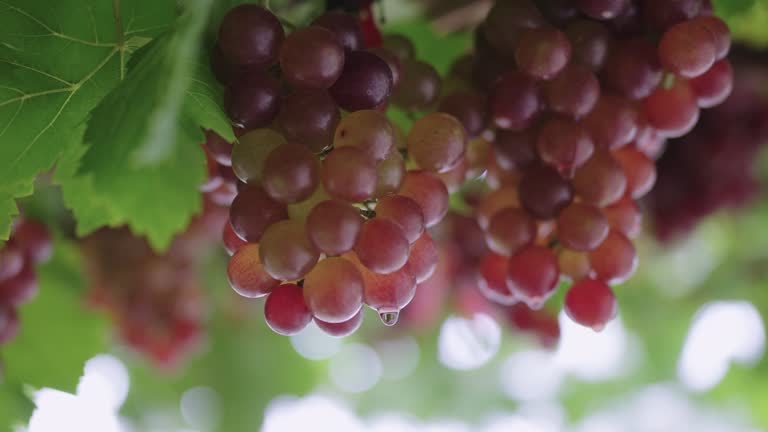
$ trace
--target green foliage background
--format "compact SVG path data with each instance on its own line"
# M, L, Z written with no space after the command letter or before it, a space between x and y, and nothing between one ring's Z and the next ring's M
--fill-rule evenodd
M201 125L233 138L219 103L222 90L208 70L203 48L210 38L212 26L236 0L157 1L153 0L0 0L0 239L7 239L12 218L17 214L15 200L32 195L37 176L53 170L52 182L27 199L25 209L46 219L58 206L58 194L76 222L76 233L83 236L102 226L129 225L134 232L146 236L155 248L164 249L202 207L198 187L205 175ZM30 391L46 386L74 393L85 360L98 353L116 351L131 368L131 393L123 411L136 418L151 407L177 403L182 392L199 384L214 388L222 398L222 431L257 430L266 403L278 394L304 394L324 380L326 363L306 361L293 352L288 339L272 334L262 322L259 303L249 304L245 320L233 320L225 316L231 300L223 271L224 259L218 256L207 269L212 311L208 349L176 375L164 375L114 346L106 317L85 310L83 299L85 285L77 247L57 235L54 259L40 268L41 296L21 309L22 329L20 336L1 351L6 378L0 385L0 432L27 421L33 408ZM706 301L721 299L749 299L768 317L768 280L760 271L768 261L768 205L768 200L734 218L727 214L707 223L697 234L720 252L721 264L699 288L682 297L669 298L650 274L663 266L667 257L647 240L640 274L619 291L624 321L653 352L641 371L608 386L572 383L564 401L571 415L578 416L600 403L645 383L674 379L676 360L694 312ZM436 332L420 334L423 361L404 393L402 384L384 384L358 400L360 410L404 409L423 417L448 413L470 419L497 408L509 408L510 403L498 392L488 391L496 379L487 369L464 374L449 371L436 363ZM768 364L764 362L752 369L734 367L726 380L704 400L747 404L760 427L768 427ZM390 23L386 30L406 34L416 43L418 55L443 71L472 44L468 34L437 36L423 17ZM768 45L768 0L715 0L716 11L731 22L735 37L756 45ZM322 8L320 0L301 2L297 7L275 0L271 4L286 20L301 23ZM504 349L516 349L512 341Z

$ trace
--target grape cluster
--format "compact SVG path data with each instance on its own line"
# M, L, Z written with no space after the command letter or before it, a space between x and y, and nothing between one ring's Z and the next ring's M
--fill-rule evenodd
M51 256L52 246L50 235L46 226L39 222L24 218L17 221L13 226L12 236L0 250L0 346L9 342L17 335L19 323L17 308L23 304L28 302L38 293L38 283L35 271L35 265L48 260Z
M158 367L170 370L201 344L204 337L204 324L206 303L197 269L202 257L201 252L217 241L226 217L226 210L207 201L204 211L192 221L186 232L176 237L168 251L161 254L154 251L144 238L135 236L126 228L100 230L84 239L81 245L89 281L88 304L95 309L107 312L116 325L118 338L129 347L147 358Z
M278 334L291 335L303 329L312 320L330 335L343 336L355 331L361 324L363 303L376 311L387 326L396 324L400 310L412 301L417 285L431 275L437 262L436 246L426 229L438 223L448 211L448 191L440 176L463 164L467 137L461 122L447 113L431 112L418 119L406 135L391 123L384 112L390 102L408 111L429 111L439 99L441 80L433 66L415 59L413 44L399 36L376 38L369 8L357 17L337 11L326 12L307 27L296 29L286 36L278 18L261 6L246 4L231 9L223 18L212 54L212 66L219 80L226 85L224 106L240 138L229 154L232 171L238 180L223 241L231 255L227 271L232 289L248 298L266 297L264 312L268 325ZM216 158L218 168L227 160ZM211 143L206 145L209 155L213 154ZM406 156L413 169L406 169Z
M470 143L468 152L486 160L486 180L491 190L477 201L474 211L490 250L480 263L481 285L490 299L508 306L520 302L539 310L554 293L561 279L573 282L565 297L564 309L575 322L599 330L616 314L616 301L611 286L630 278L638 262L632 240L641 229L641 214L636 201L648 193L656 180L655 158L667 139L686 135L696 124L701 109L719 105L730 93L733 78L727 56L731 36L725 23L712 14L710 5L701 0L583 0L568 2L553 0L497 1L475 33L475 52L455 63L451 74L459 90L444 99L446 110L462 120L470 136L480 136Z
M656 237L663 242L672 241L684 235L696 226L701 219L721 209L737 208L748 204L757 196L760 186L753 169L757 154L768 141L768 98L764 92L768 70L768 60L765 55L743 47L737 47L730 57L733 64L733 94L721 105L704 113L696 128L687 136L669 143L668 148L658 162L658 181L647 201Z

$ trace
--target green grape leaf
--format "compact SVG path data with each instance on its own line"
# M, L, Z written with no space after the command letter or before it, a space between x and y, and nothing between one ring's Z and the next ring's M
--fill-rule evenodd
M230 141L235 139L224 113L217 101L221 100L221 87L215 83L206 65L200 62L200 41L212 0L189 0L186 11L178 20L173 30L157 38L139 50L131 60L127 77L101 101L93 111L85 133L85 141L88 146L75 175L78 185L70 190L65 189L65 198L82 201L83 192L94 193L99 208L86 208L71 201L75 214L87 218L78 230L83 233L101 224L128 223L136 234L146 235L155 249L165 249L175 234L181 231L201 208L201 197L198 189L205 176L205 158L199 146L204 137L200 126L213 129Z
M713 6L717 14L725 18L743 14L751 9L755 4L757 0L713 0ZM761 4L766 2L761 0Z
M55 240L54 255L50 262L37 267L40 294L33 300L19 308L20 328L18 336L3 348L3 361L5 365L5 374L9 381L35 388L49 387L68 392L74 393L86 360L108 349L108 322L103 316L88 311L85 305L83 289L86 285L82 272L80 257L76 246L63 240Z
M26 425L27 422L35 408L33 401L28 398L24 391L24 387L16 383L9 383L3 382L0 386L0 431L10 431L17 430L17 427Z
M80 143L89 112L125 74L126 62L132 51L163 30L175 17L175 6L169 2L146 0L115 1L93 0L1 0L0 5L0 186L0 239L8 239L11 215L15 212L13 199L31 194L33 181L38 174L51 169L60 156Z

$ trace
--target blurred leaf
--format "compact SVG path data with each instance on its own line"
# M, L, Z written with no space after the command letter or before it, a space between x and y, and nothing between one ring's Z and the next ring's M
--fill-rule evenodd
M16 426L25 425L32 414L35 407L34 404L25 394L22 386L16 383L9 383L3 382L0 386L0 431L14 431Z
M83 295L85 285L77 246L58 239L54 245L54 255L51 261L37 268L40 289L37 297L20 308L20 331L18 337L4 348L3 357L7 376L11 381L30 385L36 388L49 387L68 392L74 393L86 360L108 349L108 324L104 317L86 310Z
M712 2L717 14L725 18L729 18L733 16L742 14L748 11L756 4L756 0L713 0ZM761 3L764 3L764 0L760 0Z

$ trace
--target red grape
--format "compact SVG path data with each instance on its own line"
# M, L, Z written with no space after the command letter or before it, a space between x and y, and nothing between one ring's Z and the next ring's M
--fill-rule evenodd
M615 318L617 311L617 306L614 294L610 287L601 281L592 279L584 279L575 283L568 291L565 297L564 304L565 311L574 322L593 329L598 332L602 330L608 322Z
M519 69L532 77L538 79L550 79L557 75L570 61L571 53L571 45L565 34L554 28L544 27L525 31L522 35L515 51L515 58Z
M537 227L535 222L526 212L521 209L513 207L508 207L495 213L491 219L485 237L489 248L493 251L500 255L509 256L524 247L534 242L537 235Z
M218 44L227 60L236 65L249 65L255 68L265 69L276 62L279 48L284 38L283 28L277 17L265 8L254 4L242 4L231 9L223 18L218 32Z
M595 277L610 284L616 284L621 283L628 279L635 270L638 262L636 250L631 241L623 234L613 229L600 246L589 252L590 265L594 271Z
M377 174L375 162L368 157L364 150L349 146L336 149L324 159L321 170L321 177L324 188L332 197L352 202L361 202L373 196L377 186Z
M431 227L441 221L448 211L449 205L449 198L447 189L444 183L433 174L426 171L408 171L405 176L399 194L411 198L420 206L424 216L426 227Z
M339 323L328 323L314 317L315 324L328 335L336 337L345 337L355 332L361 325L363 321L363 314L361 308L353 317L346 321Z
M607 219L599 209L589 204L578 203L574 203L562 211L557 220L557 227L558 239L565 247L578 251L586 251L593 250L603 242L609 233L609 223Z
M264 269L259 257L259 246L256 244L249 244L244 246L230 258L227 269L227 273L230 285L237 293L244 297L251 298L256 298L264 296L270 293L280 282L269 275Z
M510 290L507 283L508 261L507 257L491 252L483 257L479 265L478 289L487 299L502 305L512 305L520 301Z
M339 255L351 250L354 246L364 221L358 210L350 204L335 200L328 200L317 204L310 212L307 218L306 227L309 239L313 246L320 251L329 255Z
M295 335L305 328L312 319L312 315L304 300L303 289L297 285L293 284L285 284L277 287L270 293L266 300L264 307L264 313L266 322L272 330L279 334L287 336Z
M377 273L385 274L393 272L401 268L407 262L409 254L409 243L401 226L391 220L379 218L369 219L364 223L356 242L354 250L361 262L369 269Z
M339 257L330 257L320 261L304 280L304 296L307 304L315 317L320 320L330 323L342 323L354 317L361 310L364 288L363 278L355 265L346 259Z
M554 294L559 278L559 270L556 256L549 248L535 245L531 245L519 251L510 257L508 264L507 283L512 293L534 309L540 309L549 297Z
M305 227L301 222L290 220L284 220L271 225L265 232L259 243L259 257L265 271L273 278L284 281L298 280L308 273L319 260L319 252L312 246L307 235Z

